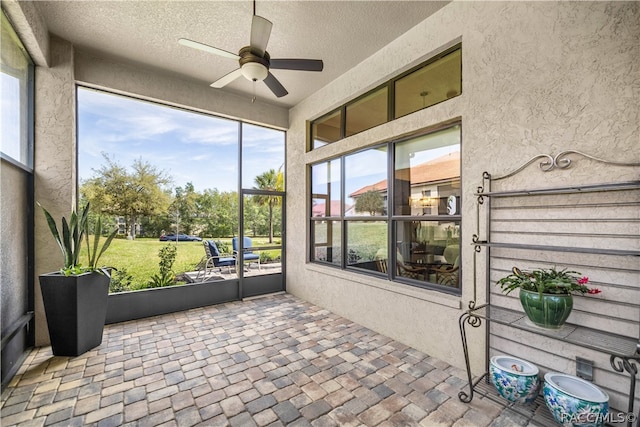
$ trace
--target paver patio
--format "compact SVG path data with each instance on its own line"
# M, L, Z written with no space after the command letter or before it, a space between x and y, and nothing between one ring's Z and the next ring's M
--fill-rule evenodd
M2 393L1 426L82 426L86 425L109 426L256 426L494 426L527 425L524 418L488 400L477 397L469 404L460 403L457 394L467 381L464 371L323 309L287 294L281 294L105 326L103 345L79 357L52 357L50 346L34 349L15 377Z

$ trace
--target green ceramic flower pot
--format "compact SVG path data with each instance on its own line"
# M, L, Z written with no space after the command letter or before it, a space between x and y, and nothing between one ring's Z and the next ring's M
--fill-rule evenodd
M528 317L535 325L546 328L553 329L558 329L564 324L571 312L573 305L573 300L571 295L557 294L549 294L543 293L542 295L537 292L528 291L520 289L520 300L524 310Z

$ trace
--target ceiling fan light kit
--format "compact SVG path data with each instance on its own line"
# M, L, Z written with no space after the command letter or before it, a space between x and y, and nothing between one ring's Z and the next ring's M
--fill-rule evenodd
M181 45L211 53L227 58L238 60L240 67L215 81L210 87L221 88L230 83L242 75L251 82L263 81L276 97L281 97L289 94L278 80L269 72L270 68L303 71L323 71L323 60L301 59L270 59L270 55L266 50L272 27L272 23L266 19L255 14L255 1L254 3L254 14L252 20L250 45L242 48L237 55L227 51L184 38L178 41Z
M242 65L241 69L242 75L246 78L251 81L262 81L267 77L268 73L268 69L263 65L256 62L246 63L246 64Z

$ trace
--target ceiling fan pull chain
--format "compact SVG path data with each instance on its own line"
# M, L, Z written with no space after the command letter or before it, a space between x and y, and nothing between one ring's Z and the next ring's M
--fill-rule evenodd
M256 99L256 80L253 80L253 94L252 101L250 102L254 103ZM254 4L255 6L255 3Z

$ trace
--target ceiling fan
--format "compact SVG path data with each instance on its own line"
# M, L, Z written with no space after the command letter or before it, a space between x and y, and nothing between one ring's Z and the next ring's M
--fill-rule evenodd
M283 97L289 93L269 70L278 69L308 71L323 71L323 61L311 59L271 59L269 54L266 50L273 24L268 20L255 14L255 0L253 4L253 14L251 28L250 45L240 49L238 54L233 53L198 42L183 38L179 39L179 44L232 59L238 60L240 67L222 77L209 86L216 88L221 88L242 76L253 82L263 81L276 97Z

